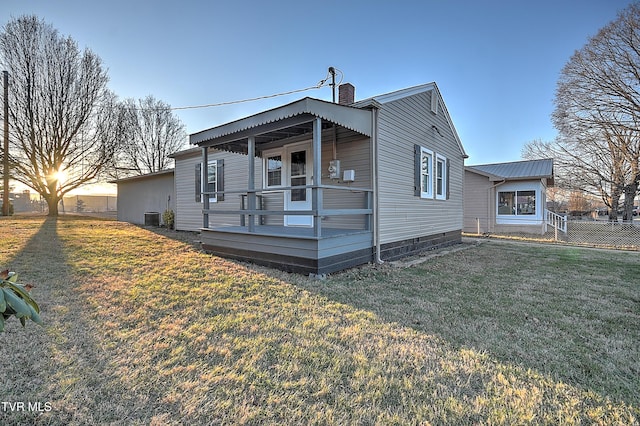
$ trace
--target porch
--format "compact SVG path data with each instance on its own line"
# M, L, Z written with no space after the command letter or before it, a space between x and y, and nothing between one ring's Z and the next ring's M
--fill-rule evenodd
M218 255L303 273L326 274L368 262L374 258L374 199L372 186L374 157L372 148L375 138L371 111L306 98L291 104L193 135L190 141L202 147L202 164L210 164L211 148L237 154L247 162L241 175L238 168L229 169L230 161L225 162L224 170L231 176L224 180L224 188L217 187L221 177L215 168L203 167L201 181L210 184L202 190L203 218L201 237L203 249ZM347 174L340 173L340 159Z
M327 274L373 261L373 240L371 232L358 230L326 229L323 237L315 237L311 229L264 225L256 227L254 232L249 233L246 227L226 227L203 229L201 233L202 246L204 250L220 256L277 268L289 272L309 274Z
M275 194L271 191L253 190L250 194L240 193L240 210L222 210L214 209L202 210L208 223L208 215L233 217L227 223L234 222L238 224L201 228L202 249L217 255L274 267L291 272L322 274L330 273L372 261L374 241L372 225L372 191L364 188L349 188L327 185L304 185L283 188ZM272 210L269 204L282 205L282 199L295 190L311 191L315 207L310 210ZM339 198L343 203L346 198L337 196L336 192L348 192L352 204L350 208L330 209L317 207ZM286 217L310 218L311 226L286 226ZM253 209L246 208L245 199L261 200Z

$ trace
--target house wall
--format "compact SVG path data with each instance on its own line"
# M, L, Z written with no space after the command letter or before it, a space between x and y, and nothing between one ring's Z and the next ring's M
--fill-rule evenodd
M168 208L175 209L174 173L161 174L128 181L118 182L117 207L117 220L142 225L145 223L145 212L156 212L160 213L160 219L162 222L162 213Z
M439 100L437 115L431 111L431 97L434 92L430 91L384 103L379 112L378 141L380 228L380 240L382 246L400 241L408 241L436 235L448 235L457 240L463 226L463 186L464 158L447 120L445 109ZM448 200L424 199L414 195L414 144L423 146L439 154L446 156L449 161L449 196ZM432 124L437 127L440 134L433 129Z
M490 182L488 177L475 173L469 171L465 171L464 190L464 223L463 232L483 234L491 232L495 223L495 209L494 192L490 188L496 183Z
M361 188L372 188L371 169L371 153L370 138L355 133L342 128L337 131L336 159L340 160L340 179L334 180L329 178L328 173L329 164L333 157L333 137L331 132L323 134L322 153L322 184L337 186ZM338 190L324 190L324 209L330 209L365 208L365 194L361 192L354 192ZM332 216L323 218L323 226L332 228L347 229L363 229L365 217L361 215L350 215L348 216ZM355 170L355 180L351 183L341 181L344 170Z
M338 128L336 132L336 142L335 146L336 158L341 161L341 175L343 170L355 170L355 182L349 183L330 179L328 175L329 162L334 158L333 130L325 130L322 135L321 168L322 183L328 185L365 188L371 188L371 164L370 139L344 128ZM201 162L201 152L193 151L176 157L175 167L177 200L176 219L176 229L196 231L202 227L202 203L195 201L195 166ZM223 151L212 150L209 155L209 159L224 159L224 191L247 191L247 156ZM365 195L361 192L330 190L324 190L324 209L364 208ZM323 219L323 226L342 229L364 229L365 217L361 215L353 216L328 216ZM271 190L261 193L263 208L270 210L284 210L284 191ZM239 210L241 201L240 194L226 194L224 200L211 206L217 210ZM210 214L210 226L235 226L240 224L239 216ZM255 160L255 185L258 189L262 188L264 178L263 173L263 159L258 157ZM261 222L265 225L283 225L283 216L264 216ZM297 140L291 139L290 143L303 142L310 139L302 138Z
M325 130L322 135L321 158L321 184L343 187L371 188L371 156L370 139L347 129L338 126L336 130L335 159L340 160L340 179L330 179L328 170L330 163L334 158L333 130ZM323 199L323 208L328 209L363 208L365 203L365 194L359 192L325 189ZM327 216L322 219L323 226L341 229L363 229L365 218L361 215L346 215L344 216ZM284 191L270 190L262 194L265 209L274 210L284 210ZM283 216L265 216L264 225L283 225ZM344 170L355 170L355 181L350 183L342 181L342 174ZM312 143L311 139L306 137L288 140L286 144L304 142ZM267 178L263 176L261 182Z
M176 230L199 231L203 224L202 203L196 200L195 175L196 165L202 162L202 154L198 151L175 156L176 213ZM224 151L210 150L209 159L224 159L224 191L247 191L248 156ZM239 210L241 201L240 194L225 194L223 201L219 201L210 207L220 210ZM210 214L209 219L209 226L231 226L240 224L239 215L226 215ZM262 162L260 158L255 158L255 183L257 189L262 187Z

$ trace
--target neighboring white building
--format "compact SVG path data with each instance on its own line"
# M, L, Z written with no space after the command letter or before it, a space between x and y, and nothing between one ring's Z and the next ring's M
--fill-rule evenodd
M464 222L464 231L471 233L523 233L543 234L546 230L546 189L553 185L553 159L548 159L468 166L465 169Z

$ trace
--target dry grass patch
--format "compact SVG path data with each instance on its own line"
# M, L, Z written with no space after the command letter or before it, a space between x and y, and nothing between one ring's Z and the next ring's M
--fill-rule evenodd
M28 231L16 233L15 249L0 253L0 261L39 286L32 292L43 308L44 329L31 324L23 331L17 322L7 324L8 333L0 335L5 380L0 391L1 401L40 401L52 404L50 412L0 412L2 424L357 424L473 424L578 423L627 424L638 421L638 401L564 377L466 340L460 333L466 314L445 303L460 297L453 284L441 285L462 271L445 271L437 262L406 270L367 268L340 274L322 282L231 262L195 251L190 245L123 223L64 217L55 222L37 218L0 221L0 231L7 234L7 227L21 226ZM452 320L451 334L426 321L431 315ZM9 357L11 347L29 348L16 358ZM480 267L468 280L482 280ZM472 256L470 250L455 256Z

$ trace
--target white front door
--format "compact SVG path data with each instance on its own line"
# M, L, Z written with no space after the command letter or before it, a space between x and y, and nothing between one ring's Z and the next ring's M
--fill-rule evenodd
M285 182L285 186L295 186L308 185L312 184L313 164L311 156L312 151L310 142L304 142L306 143L289 145L284 147ZM311 195L312 191L309 187L308 189L294 189L285 191L285 210L312 210L312 204ZM313 215L285 215L284 220L285 226L296 226L313 227Z

